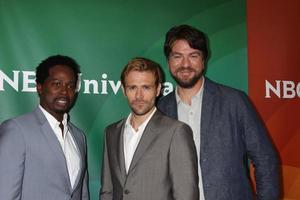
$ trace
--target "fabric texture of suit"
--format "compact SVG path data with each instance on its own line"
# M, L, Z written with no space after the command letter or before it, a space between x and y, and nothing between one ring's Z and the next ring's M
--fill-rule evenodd
M57 138L46 118L40 109L36 108L33 112L3 122L0 127L0 200L88 200L89 198L87 183L86 148L86 144L83 132L76 127L68 121L68 126L76 144L81 158L81 168L75 182L74 188L71 187L65 157L63 151Z
M257 193L256 198L259 200L274 200L279 198L279 165L277 155L257 114L251 105L246 94L238 90L218 84L206 78L204 85L201 119L201 134L200 157L204 194L206 200L252 200L254 197L249 180L248 171L248 158L251 159L255 167L256 187ZM158 107L161 112L175 119L178 119L175 91L174 91L158 101Z
M199 196L198 187L197 162L197 157L191 129L186 124L172 119L163 115L157 110L150 120L145 129L141 139L135 152L127 174L126 175L125 167L123 139L123 134L126 118L111 125L106 128L104 154L102 170L102 187L100 193L100 200L121 200L119 199L130 200L198 200Z

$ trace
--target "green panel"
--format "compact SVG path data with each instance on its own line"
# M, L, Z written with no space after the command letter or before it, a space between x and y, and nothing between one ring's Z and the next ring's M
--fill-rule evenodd
M161 64L165 72L166 81L173 82L168 72L166 61L163 54L163 44L166 31L172 26L184 23L192 25L204 31L209 37L211 56L207 68L207 76L219 82L247 91L247 45L245 0L197 0L183 1L175 0L157 1L140 1L136 0L122 1L89 0L85 1L73 0L57 0L47 1L29 0L25 1L9 0L0 0L0 70L11 79L13 79L13 70L19 71L18 86L18 91L14 90L8 83L4 81L4 91L0 91L0 121L32 110L38 103L37 93L31 92L22 92L23 84L23 71L33 71L42 59L55 54L63 54L75 58L81 66L82 75L81 88L77 103L71 113L73 121L86 132L88 140L88 151L91 199L97 199L100 183L100 177L102 154L103 132L107 125L128 115L129 109L120 89L115 96L109 82L117 84L122 68L131 57L143 56L154 60ZM84 80L97 80L99 94L84 94ZM100 94L104 92L101 88L107 83L107 94ZM108 75L104 79L103 74Z

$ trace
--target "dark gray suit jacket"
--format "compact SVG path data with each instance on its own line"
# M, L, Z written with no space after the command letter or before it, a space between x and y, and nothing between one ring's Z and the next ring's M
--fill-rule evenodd
M0 127L0 200L89 200L87 184L86 147L85 139L82 131L75 127L72 123L68 123L69 128L80 153L81 161L81 168L77 177L74 188L71 187L65 157L62 149L56 136L46 118L40 109L38 107L32 112L4 122Z
M201 129L200 162L203 182L204 194L206 200L249 200L254 198L252 190L250 185L248 171L248 157L254 163L255 169L256 183L257 191L256 198L260 200L274 200L279 198L279 165L277 156L273 147L261 122L252 106L251 106L247 97L243 92L218 84L206 78L205 80L202 107L201 120ZM165 114L175 119L178 119L175 93L174 91L161 99L158 103L158 108Z
M198 200L199 196L198 187L197 162L197 157L191 129L186 124L172 119L163 115L158 111L156 111L147 125L133 157L128 173L126 175L125 167L123 137L123 132L126 119L124 119L111 125L106 128L105 143L102 172L102 187L100 193L100 200L121 200L119 199L130 200Z

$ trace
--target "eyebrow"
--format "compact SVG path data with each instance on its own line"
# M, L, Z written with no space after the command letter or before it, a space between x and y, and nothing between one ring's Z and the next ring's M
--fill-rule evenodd
M186 55L197 54L201 55L203 53L199 50L195 51L194 51ZM171 52L170 55L175 54L179 54L183 55L184 54L179 52L173 51L175 52Z

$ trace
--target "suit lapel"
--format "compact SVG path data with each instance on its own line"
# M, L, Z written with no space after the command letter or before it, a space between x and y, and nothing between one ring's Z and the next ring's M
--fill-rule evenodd
M201 154L206 151L205 150L209 142L208 138L211 138L213 133L209 130L212 128L210 127L214 125L214 121L212 119L215 107L216 102L215 99L216 88L212 81L211 81L207 78L205 78L202 107L201 116L201 128L200 126L201 132L201 141L200 148L201 148L200 152Z
M66 160L64 154L64 153L58 140L56 136L46 118L42 112L38 107L34 112L38 119L41 125L42 135L43 133L48 143L50 148L59 161L59 163L62 163L61 169L58 170L64 170L65 177L62 177L67 184L70 191L71 191L71 185L68 172Z
M117 131L118 135L117 133L117 143L118 151L117 155L119 166L121 173L123 181L125 180L126 174L125 164L124 149L124 129L126 120L123 120L122 124L120 126Z
M168 104L166 104L164 109L166 109L166 114L170 117L176 119L178 119L177 103L176 99L175 90L171 92L169 97Z
M157 109L152 117L148 123L144 131L136 150L133 157L131 164L129 168L128 173L129 174L132 169L136 166L138 162L146 151L156 136L157 132L156 130L155 132L156 123L157 119L158 121L161 114Z
M120 182L124 184L125 182L126 177L125 162L124 153L123 136L124 128L126 120L127 119L123 120L122 120L114 126L110 128L106 134L107 144L107 146L111 152L111 156L113 164L111 165L116 166L117 169L116 172Z

